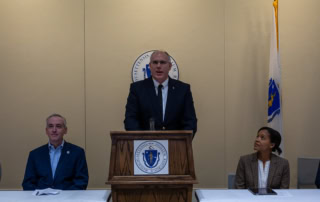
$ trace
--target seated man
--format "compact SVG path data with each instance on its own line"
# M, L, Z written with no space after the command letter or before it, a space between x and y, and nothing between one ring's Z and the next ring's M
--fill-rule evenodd
M320 161L319 164L317 174L315 183L318 189L320 189Z
M88 180L88 170L84 150L76 145L66 142L63 138L67 131L66 119L62 116L58 114L51 114L46 121L46 133L49 139L49 143L42 146L30 152L22 185L24 190L30 190L50 188L65 190L84 190L87 188Z

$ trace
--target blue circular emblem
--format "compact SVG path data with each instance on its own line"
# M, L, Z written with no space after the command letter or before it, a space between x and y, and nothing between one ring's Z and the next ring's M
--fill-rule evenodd
M144 53L138 57L133 65L132 70L132 78L133 82L134 82L146 79L151 77L151 72L149 66L150 58L154 50L152 50ZM179 71L178 66L175 60L170 56L170 58L172 65L171 69L169 72L169 76L173 79L179 80Z
M143 172L149 174L157 173L161 171L166 165L168 161L168 153L165 147L160 143L156 141L146 141L139 145L140 146L136 149L135 156L135 162L138 168Z

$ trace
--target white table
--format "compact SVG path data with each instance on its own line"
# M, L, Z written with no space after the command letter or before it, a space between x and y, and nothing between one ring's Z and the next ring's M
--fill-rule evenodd
M226 190L208 190L200 189L196 190L196 194L200 202L251 202L255 201L260 202L320 202L320 189L298 189L278 190L274 190L279 195L254 195L247 190L236 190L232 189Z
M61 191L61 193L57 195L53 195L33 196L32 193L34 191L0 191L0 202L48 202L46 201L53 202L106 202L111 192L111 190L81 190L77 191Z

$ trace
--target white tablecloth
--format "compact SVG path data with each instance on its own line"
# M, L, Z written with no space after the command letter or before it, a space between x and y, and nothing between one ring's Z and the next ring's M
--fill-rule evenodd
M203 190L195 190L200 202L251 202L255 201L260 202L320 202L320 189L298 189L278 190L274 190L279 195L254 195L247 190L232 190L234 189L226 190Z
M33 196L32 193L34 191L0 191L0 202L47 202L45 201L54 202L106 202L108 197L111 192L110 190L83 190L81 191L61 191L61 193L57 195L53 195Z

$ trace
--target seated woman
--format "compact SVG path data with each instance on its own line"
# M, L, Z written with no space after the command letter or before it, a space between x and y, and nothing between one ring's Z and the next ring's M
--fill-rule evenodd
M267 127L263 127L258 130L258 133L256 139L254 143L254 148L257 152L247 155L241 157L239 161L236 173L235 180L235 185L234 185L236 189L259 188L286 189L288 189L290 184L290 175L289 164L287 160L276 155L271 152L277 151L279 155L283 152L279 147L281 140L281 136L279 132L271 128Z

